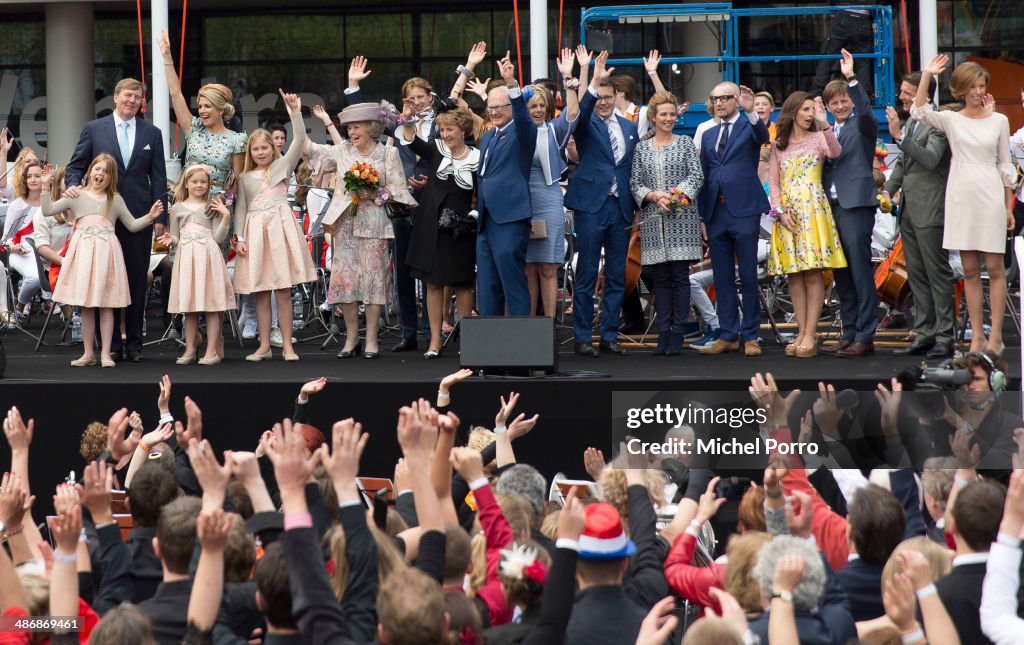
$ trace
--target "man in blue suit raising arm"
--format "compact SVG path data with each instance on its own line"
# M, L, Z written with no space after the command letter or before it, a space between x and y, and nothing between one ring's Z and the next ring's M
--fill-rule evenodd
M753 111L754 95L750 89L725 81L714 88L709 98L719 124L704 132L700 146L700 157L705 180L698 202L699 212L706 227L717 299L721 335L715 343L700 349L703 353L718 354L739 350L741 336L746 356L760 356L761 350L757 340L761 317L760 303L757 288L757 248L761 215L769 211L770 206L757 173L761 146L769 142L769 130ZM738 270L743 298L743 318L740 326L735 279Z
M598 357L598 352L593 345L593 301L602 247L605 259L600 351L617 354L626 353L617 344L620 311L624 293L625 269L631 225L636 207L630 188L630 175L635 147L639 140L636 124L614 113L615 91L609 80L613 68L606 68L607 51L596 56L593 77L588 90L581 99L579 121L574 137L580 161L565 196L565 206L573 211L579 251L573 295L573 314L576 354Z
M160 130L137 116L145 97L145 86L135 79L125 78L115 86L113 114L86 123L68 166L66 180L67 187L78 187L90 163L100 153L109 153L118 163L118 192L124 200L130 213L137 218L145 216L156 199L162 201L167 213L167 188L164 152ZM114 316L112 354L116 360L128 359L136 363L142 359L142 331L145 308L146 285L152 242L153 230L148 227L137 233L131 233L118 221L115 230L123 252L127 273L131 303L126 310L125 322L127 339L123 346L119 315ZM166 215L162 215L155 225L159 236L166 222Z
M536 129L514 75L515 70L507 52L506 57L499 61L499 69L506 86L493 88L487 95L487 110L495 127L484 134L480 141L481 159L478 175L477 207L479 214L477 245L478 311L481 315L503 315L507 306L509 316L528 316L530 311L530 300L525 271L525 258L529 240L531 212L529 189L530 168L536 147Z

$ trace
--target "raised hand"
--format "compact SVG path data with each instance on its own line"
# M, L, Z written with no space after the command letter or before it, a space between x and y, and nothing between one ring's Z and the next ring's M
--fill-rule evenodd
M476 78L468 80L466 87L468 91L478 96L482 99L486 101L486 88L491 79L489 78L482 81Z
M888 106L885 108L889 134L895 140L902 137L902 128L898 114L893 106Z
M6 157L7 152L13 147L14 140L8 128L5 127L0 130L0 152Z
M1024 468L1024 428L1015 428L1012 433L1014 441L1016 445L1016 451L1012 456L1012 464L1014 469L1020 469Z
M231 464L226 462L223 466L218 462L212 446L207 440L199 441L195 439L190 439L187 450L190 462L199 484L203 492L204 506L208 510L219 507L223 504L224 496L231 473Z
M810 496L801 491L793 491L792 496L787 496L786 500L785 513L787 524L791 535L802 538L806 538L811 535L811 523L813 515L813 508ZM795 503L799 503L799 510L797 510Z
M168 375L164 375L159 382L159 392L157 405L161 415L169 413L169 404L171 393L171 381Z
M819 392L819 399L812 405L813 416L823 434L832 439L839 440L839 421L843 414L836 404L836 393L833 385L819 382L818 386Z
M516 84L515 75L515 67L510 58L510 51L507 51L505 57L498 61L499 70L501 75L507 86L511 87Z
M330 450L325 442L319 449L322 464L334 483L335 488L340 493L342 488L350 487L354 489L361 456L365 448L369 435L362 432L362 425L351 418L334 423L332 431L332 446Z
M956 457L959 468L966 469L974 469L981 460L980 449L980 445L976 442L972 444L971 439L973 433L956 431L948 439L952 453Z
M986 93L982 101L982 112L983 116L991 116L995 111L995 99L992 94Z
M187 447L192 439L199 441L202 437L203 424L202 419L202 413L199 407L191 398L186 396L185 399L185 408L187 420L187 425L183 426L180 421L175 422L175 431L178 444L183 448Z
M801 418L800 423L800 428L798 438L798 442L805 445L811 442L813 431L814 419L812 410L808 410Z
M113 459L120 461L125 455L129 455L133 453L137 446L137 442L129 435L126 437L125 433L129 426L128 412L126 408L121 408L112 415L108 421L108 449Z
M849 78L854 75L854 60L852 54L844 48L840 51L842 58L840 65L841 73L845 78Z
M519 399L519 394L511 391L507 403L503 394L500 398L501 404L498 412L495 418L495 428L502 428L506 427L506 421L513 411Z
M348 80L349 88L354 89L358 88L361 81L367 78L372 72L367 69L368 60L362 56L357 56L351 61L348 73Z
M1000 526L1000 531L1009 535L1019 537L1024 526L1024 471L1014 463L1014 468L1007 491L1002 520Z
M656 74L659 65L662 58L658 50L651 50L648 56L643 58L643 65L648 74Z
M690 101L685 101L677 106L677 116L682 117L689 109L691 105Z
M41 169L41 179L43 190L48 193L52 184L52 174L53 172L51 164L45 164ZM6 159L7 150L3 149L3 136L7 131L5 127L0 133L0 154Z
M22 525L22 520L34 501L36 497L27 495L20 480L20 476L15 473L4 473L0 490L0 518L6 531L13 531Z
M673 615L675 604L673 596L667 596L653 606L643 621L635 645L662 645L667 642L669 637L674 631L678 624L678 618Z
M744 634L748 631L748 626L745 613L734 596L724 590L712 587L709 591L718 603L721 610L721 614L717 614L733 628L737 634ZM716 615L712 608L706 608L707 612L712 615Z
M286 419L280 424L275 424L274 432L279 435L267 443L265 447L266 454L273 464L276 478L283 495L286 491L301 495L305 485L316 467L320 463L321 451L314 451L311 456L306 456L306 444L301 432L293 431L291 420Z
M473 46L469 53L467 60L467 67L472 67L484 61L486 57L486 50L487 46L485 41L480 41L473 45Z
M50 525L57 551L65 555L75 554L82 527L81 507L77 503L53 519Z
M891 378L891 390L886 388L884 384L879 383L875 392L875 397L881 408L881 424L884 434L891 437L898 435L899 430L898 421L903 389L902 384L895 378Z
M715 515L720 508L728 500L725 498L717 498L716 493L716 488L721 478L716 476L709 482L706 490L699 499L695 520L702 525Z
M225 451L225 458L226 465L230 465L231 474L244 484L249 481L253 481L261 477L256 454L252 452L238 451Z
M923 73L935 76L941 75L949 65L950 59L948 55L940 54L932 58L930 62L922 68Z
M820 96L814 98L814 113L815 119L821 127L828 127L828 122L827 111Z
M3 431L13 452L27 451L32 441L34 430L34 420L30 419L26 426L17 407L12 407L8 412L3 424Z
M147 215L150 220L154 220L159 217L163 210L163 205L161 201L157 200L152 206L150 210Z
M212 199L209 205L209 209L223 216L229 217L231 213L224 201L222 195L218 195Z
M773 592L792 592L800 583L806 565L806 561L804 557L800 555L784 555L777 562L773 578L772 588Z
M447 392L456 384L473 375L473 370L463 368L454 373L448 375L443 378L440 384L440 390L446 392Z
M197 519L197 536L203 550L212 552L224 550L232 525L232 517L219 508L201 512Z
M508 427L509 440L514 440L530 432L535 426L539 418L539 413L530 418L526 418L524 413L520 413L512 422Z
M483 468L482 457L480 452L471 448L465 447L456 447L452 449L449 460L452 466L463 478L468 484L480 478L485 476Z
M446 412L448 413L438 415L438 426L441 432L454 435L457 431L461 423L460 418L453 412ZM516 424L515 422L509 429L510 436ZM520 432L520 436L530 430L528 429ZM516 438L509 436L512 439Z
M53 499L54 510L59 514L67 512L72 507L80 503L80 498L76 486L63 482L57 485Z
M904 574L909 577L916 590L922 589L933 583L931 569L928 561L923 554L918 551L908 549L900 552L897 556L897 561Z
M290 93L286 93L281 89L279 87L279 92L285 104L286 109L289 115L293 115L301 110L301 100L297 94Z
M764 472L763 483L767 497L774 497L783 494L782 480L788 473L788 468L785 468L785 460L778 460L770 463Z
M327 377L320 377L320 378L307 382L300 388L300 394L305 395L307 398L322 391L325 387L327 383Z
M103 524L112 520L112 513L111 509L112 497L111 492L114 486L114 472L112 467L105 462L94 461L85 467L83 484L78 486L78 494L83 505L89 510L94 522L98 524Z
M584 453L584 462L586 471L594 481L598 481L606 467L606 462L602 451L592 447L587 447Z
M754 93L752 89L744 85L739 85L740 90L738 99L738 103L741 110L745 112L752 112L754 108Z
M578 494L577 486L570 489L564 505L559 514L557 525L557 539L567 539L578 541L584 529L585 519L584 505Z
M161 31L158 41L158 45L164 61L167 64L173 64L173 60L171 50L169 36L167 30L161 30Z
M915 615L915 598L913 586L908 576L903 573L895 574L893 579L884 581L883 603L887 616L902 633L909 633L913 631L916 624Z
M787 423L789 411L799 394L801 390L793 390L784 400L781 396L778 387L771 373L762 374L758 372L751 380L751 385L748 389L755 402L767 412L769 423L783 425Z
M330 127L332 124L332 119L323 106L318 104L312 108L312 114L323 123L326 127Z
M578 44L575 50L575 57L582 70L588 68L594 55L582 44Z
M568 78L572 77L575 60L571 49L567 47L562 49L556 60L556 66L560 74L564 78Z
M593 76L591 83L592 86L596 87L608 79L611 75L615 68L609 68L605 66L609 55L607 51L603 51L598 54L595 60Z

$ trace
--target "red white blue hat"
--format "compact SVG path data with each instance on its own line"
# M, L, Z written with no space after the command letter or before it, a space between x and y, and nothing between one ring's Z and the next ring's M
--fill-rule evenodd
M596 503L585 506L584 510L586 519L583 532L579 540L580 552L578 556L582 559L618 559L632 556L636 551L636 546L625 534L619 512L612 505L605 503Z

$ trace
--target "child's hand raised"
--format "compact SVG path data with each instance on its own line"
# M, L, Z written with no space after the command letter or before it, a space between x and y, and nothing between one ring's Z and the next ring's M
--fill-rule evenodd
M154 220L162 213L164 208L162 202L158 199L153 205L150 210L148 214L149 219Z
M295 114L301 110L301 100L296 94L286 93L281 89L279 87L279 92L284 102L289 115Z

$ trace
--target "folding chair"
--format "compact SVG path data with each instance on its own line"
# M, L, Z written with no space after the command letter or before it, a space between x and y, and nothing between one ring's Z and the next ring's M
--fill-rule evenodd
M41 345L45 344L44 338L48 330L49 324L54 312L58 307L56 302L52 302L53 297L52 288L49 282L49 273L47 268L33 241L29 239L25 241L32 249L35 256L40 286L40 294L43 301L51 301L52 305L47 313L37 339L34 351L38 352ZM61 337L61 342L66 336L72 319L69 316L64 322Z

